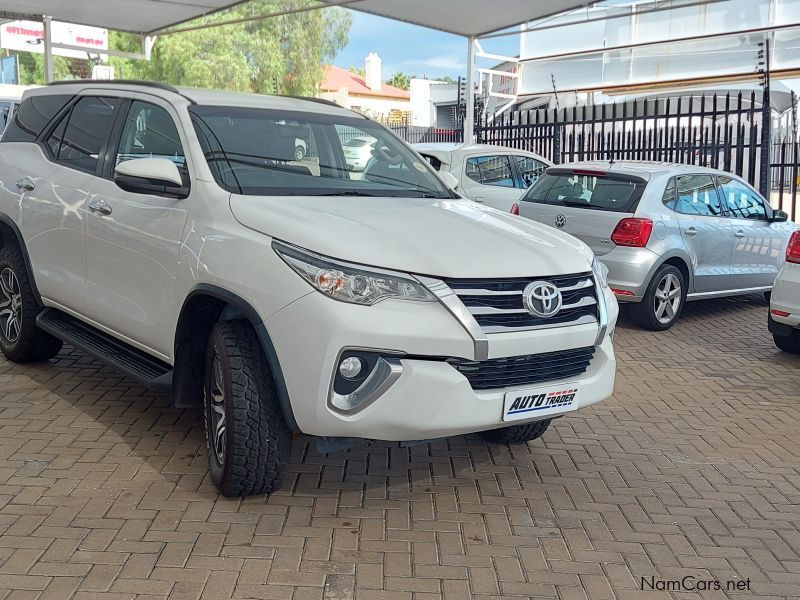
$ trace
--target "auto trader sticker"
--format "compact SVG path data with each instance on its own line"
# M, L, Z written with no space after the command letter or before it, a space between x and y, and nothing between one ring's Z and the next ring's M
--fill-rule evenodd
M579 389L574 383L569 385L546 386L539 388L509 392L505 394L503 420L507 421L538 418L546 415L560 413L576 409L578 405L577 401Z

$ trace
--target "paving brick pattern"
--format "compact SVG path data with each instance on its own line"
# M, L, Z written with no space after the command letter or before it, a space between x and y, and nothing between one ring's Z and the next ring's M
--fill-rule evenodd
M624 322L616 335L620 367L615 397L602 404L557 421L543 439L527 445L491 446L476 438L457 438L406 449L383 443L327 457L316 455L306 439L295 442L288 485L274 496L235 500L220 498L208 478L200 412L170 409L166 400L69 348L48 365L21 366L0 362L0 599L175 599L422 600L508 597L583 600L799 598L800 589L800 358L777 353L765 328L766 306L760 298L690 305L681 324L665 334L643 332ZM641 578L676 579L686 576L750 586L749 591L641 591Z

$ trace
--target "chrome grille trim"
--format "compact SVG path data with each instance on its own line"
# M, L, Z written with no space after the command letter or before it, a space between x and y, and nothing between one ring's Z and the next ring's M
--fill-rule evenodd
M446 279L440 281L460 302L484 334L534 330L596 323L603 330L603 325L607 318L605 299L591 272L545 277L490 279ZM549 281L558 287L563 296L564 304L558 314L549 318L540 318L530 314L523 304L523 289L533 281Z

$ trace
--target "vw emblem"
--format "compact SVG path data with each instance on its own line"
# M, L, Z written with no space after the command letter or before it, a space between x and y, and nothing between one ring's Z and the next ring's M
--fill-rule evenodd
M563 301L561 292L554 284L544 281L536 281L527 285L523 292L523 306L533 315L540 318L549 318L554 316L561 310Z
M560 229L564 227L565 227L567 221L566 216L562 214L559 214L555 217L554 222L555 226Z

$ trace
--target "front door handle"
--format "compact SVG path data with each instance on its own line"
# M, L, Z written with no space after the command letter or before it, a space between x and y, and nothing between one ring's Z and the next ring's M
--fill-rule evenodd
M693 227L689 227L691 228L686 229L685 233L689 236L694 236L698 234L697 229Z
M741 230L739 230L735 233L735 237L738 238L744 238L745 236L745 232Z
M484 197L476 197L475 196L474 201L480 203L486 202L485 201Z
M27 177L23 177L16 182L16 186L21 190L26 191L33 191L35 188L35 183L31 179Z
M103 200L98 199L94 199L89 202L88 207L90 211L96 214L103 216L109 216L112 212L112 208Z

